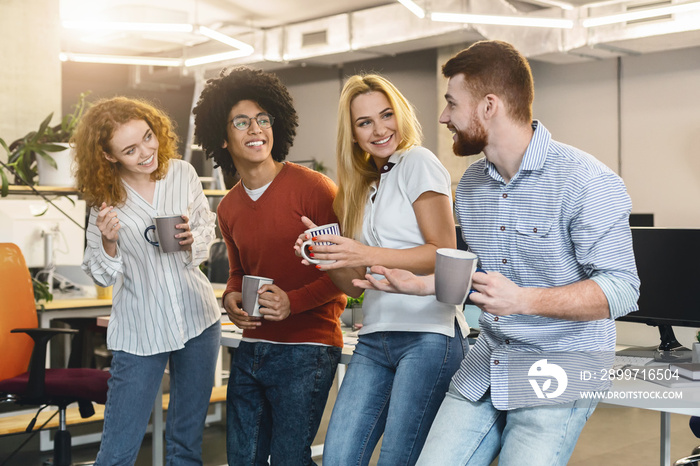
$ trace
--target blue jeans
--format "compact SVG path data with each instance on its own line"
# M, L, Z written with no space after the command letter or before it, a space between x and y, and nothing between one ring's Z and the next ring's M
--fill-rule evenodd
M418 463L422 466L442 465L461 466L481 466L490 464L498 455L498 466L526 465L531 466L566 466L583 427L597 406L597 400L583 399L561 405L521 408L508 411L500 411L493 407L489 391L478 402L472 402L461 395L453 385L449 391L436 417Z
M220 346L220 325L218 321L198 336L188 341L183 349L168 353L161 353L149 356L139 356L120 351L113 352L101 445L94 465L100 466L133 465L137 457L166 365L170 362L170 399L166 423L166 465L202 465L201 454L202 435L213 384L217 356Z
M227 456L229 465L267 465L269 456L272 464L298 466L315 464L311 458L311 445L317 432L341 354L341 347L314 345L288 345L259 342L241 342L232 359L227 395Z
M324 446L323 466L340 466L367 465L382 434L384 434L378 465L414 465L422 448L433 420L449 386L450 380L466 354L468 344L457 327L454 338L435 333L403 332L378 332L360 336L333 410Z

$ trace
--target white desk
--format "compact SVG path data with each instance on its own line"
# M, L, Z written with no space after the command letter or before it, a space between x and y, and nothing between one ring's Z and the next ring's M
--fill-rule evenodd
M603 400L600 402L613 405L645 409L660 412L660 466L671 466L670 429L670 413L700 416L700 382L694 382L691 387L686 384L676 387L668 387L658 384L641 380L616 380L609 392L614 395L620 395L616 398ZM623 394L634 393L658 393L663 397L662 393L677 392L682 392L684 398L680 400L654 399L647 399L627 397L622 397Z
M230 330L234 325L229 326L226 322L223 321L221 339L221 345L227 347L235 348L239 346L242 338L242 332ZM344 346L342 350L340 361L340 365L346 365L350 362L357 340L357 336L352 333L346 333L344 336Z

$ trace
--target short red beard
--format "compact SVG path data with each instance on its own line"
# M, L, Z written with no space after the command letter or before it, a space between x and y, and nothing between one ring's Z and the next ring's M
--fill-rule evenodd
M488 135L484 127L478 119L475 112L473 113L468 130L461 131L459 130L456 131L457 138L453 145L453 152L459 156L465 156L476 155L482 152L485 147L488 143Z

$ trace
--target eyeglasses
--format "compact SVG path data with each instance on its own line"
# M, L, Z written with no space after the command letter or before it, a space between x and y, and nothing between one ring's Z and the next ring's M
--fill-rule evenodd
M260 128L266 129L271 127L274 122L274 117L266 113L260 113L253 117L249 117L246 115L238 115L231 120L231 122L235 128L242 131L247 130L250 126L253 120L255 120Z

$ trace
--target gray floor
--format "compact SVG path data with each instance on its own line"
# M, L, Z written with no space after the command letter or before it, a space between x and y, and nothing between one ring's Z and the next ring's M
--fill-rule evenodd
M585 427L569 464L573 466L654 466L659 464L660 452L659 434L660 418L659 413L644 410L613 407L601 405L596 411ZM26 466L41 465L43 461L51 456L51 452L39 452L38 439L32 440L18 455L5 465L4 460L15 447L27 437L23 434L0 438L0 466ZM203 461L206 466L219 466L226 464L225 441L225 427L222 421L207 426L204 435ZM700 439L695 438L688 427L688 416L672 415L672 459L676 460L689 454L695 446L700 445ZM87 461L95 457L97 445L73 447L73 461ZM146 435L136 466L151 466L151 436ZM316 443L322 443L330 413L330 407L335 396L335 387L333 388ZM81 429L70 429L74 436L86 429L84 425ZM375 452L371 465L377 465L377 453ZM90 425L90 430L99 429L99 423ZM316 458L317 464L322 465L322 458Z

